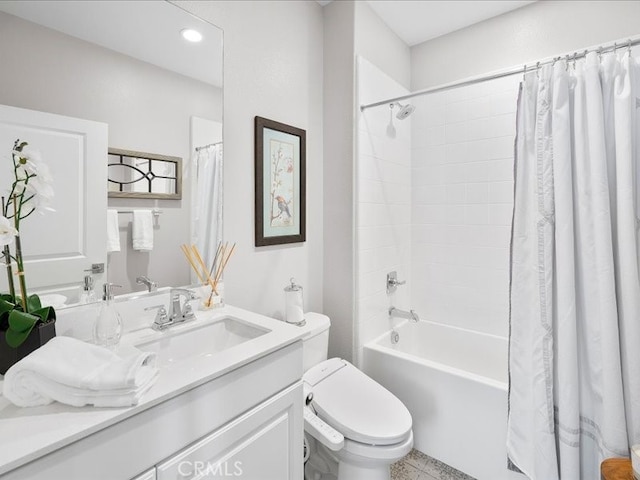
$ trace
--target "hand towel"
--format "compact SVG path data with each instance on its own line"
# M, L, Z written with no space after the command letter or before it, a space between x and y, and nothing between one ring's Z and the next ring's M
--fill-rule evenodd
M133 215L132 237L134 249L140 251L151 251L153 248L153 218L151 210L134 210Z
M44 405L57 401L74 406L91 405L105 407L121 407L135 405L156 379L158 372L156 365L157 359L155 354L142 352L132 347L122 347L115 351L68 337L60 336L54 338L38 349L12 366L5 374L3 389L3 395L14 404L22 407Z
M116 210L107 210L107 253L120 251L120 238L119 234L118 211Z

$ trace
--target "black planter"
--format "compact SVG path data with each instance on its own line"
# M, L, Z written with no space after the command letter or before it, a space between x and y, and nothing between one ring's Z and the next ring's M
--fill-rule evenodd
M55 327L55 320L45 323L41 323L33 328L25 342L16 348L12 348L6 343L4 331L0 331L0 374L4 375L11 366L56 336Z

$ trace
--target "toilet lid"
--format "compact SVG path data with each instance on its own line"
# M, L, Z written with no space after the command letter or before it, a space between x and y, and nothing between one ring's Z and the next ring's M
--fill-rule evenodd
M313 393L313 404L320 418L351 440L372 445L389 445L403 441L411 431L412 423L411 415L402 402L386 389L345 360L335 358L325 361L309 370L302 379L311 386Z

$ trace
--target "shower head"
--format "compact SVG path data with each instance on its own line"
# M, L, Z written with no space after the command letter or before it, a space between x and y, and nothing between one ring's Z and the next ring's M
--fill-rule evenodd
M396 116L399 120L403 120L405 119L412 114L415 109L414 105L408 104L404 105L404 106L398 102L394 102L391 106L397 105L400 109L396 115Z

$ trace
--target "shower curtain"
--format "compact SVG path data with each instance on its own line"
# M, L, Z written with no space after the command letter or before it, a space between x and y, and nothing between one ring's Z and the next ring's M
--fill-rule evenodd
M508 451L510 463L533 480L600 480L599 465L604 458L629 455L629 445L640 442L640 289L638 259L637 172L638 151L639 71L629 51L621 57L589 53L583 62L571 66L562 61L525 74L518 100L514 210L511 260Z
M222 238L222 203L223 147L222 142L196 150L195 158L195 168L197 185L195 190L193 203L194 207L193 224L193 242L198 248L206 265L212 265L218 244Z

